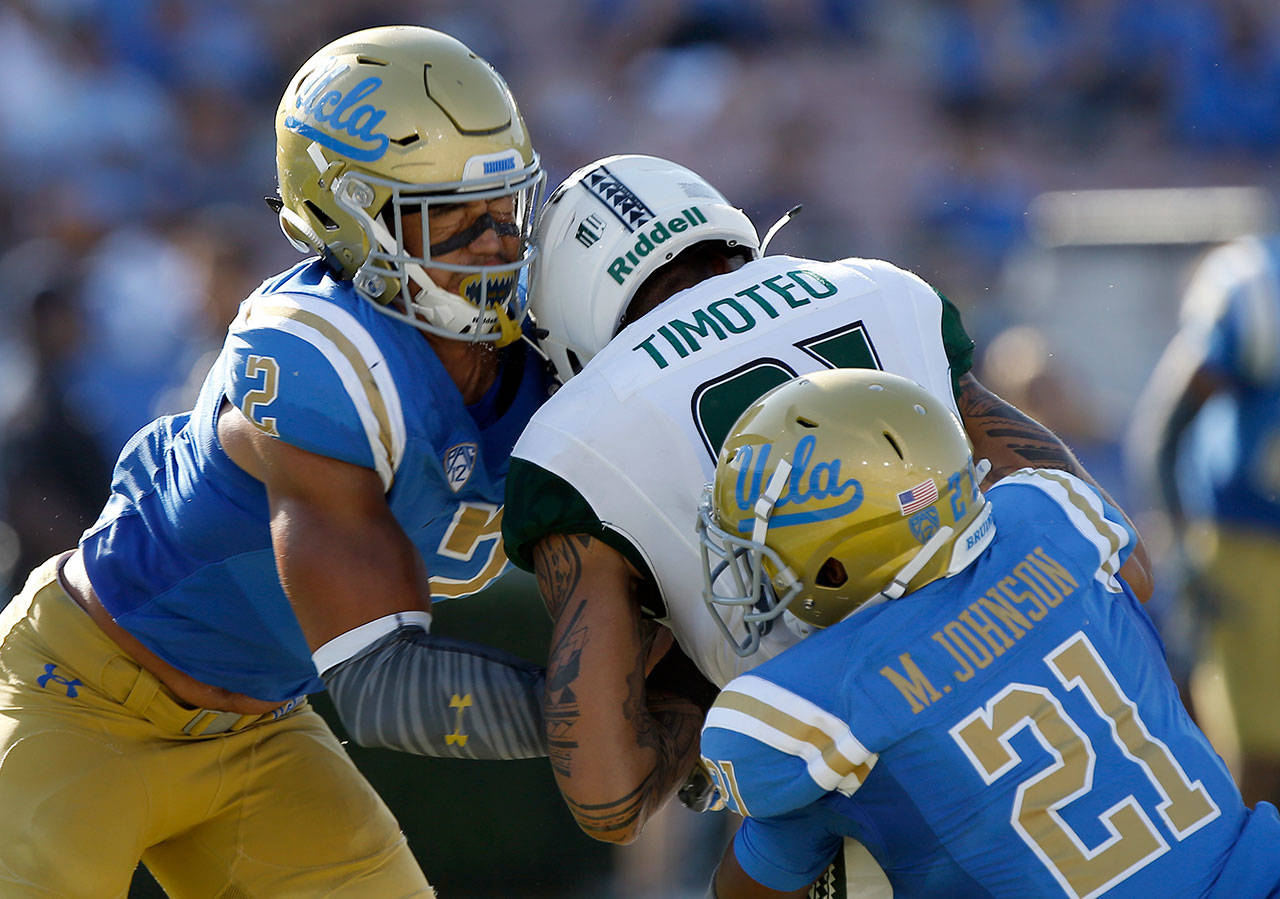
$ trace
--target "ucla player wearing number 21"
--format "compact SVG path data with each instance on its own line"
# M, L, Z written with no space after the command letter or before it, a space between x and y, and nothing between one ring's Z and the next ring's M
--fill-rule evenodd
M785 618L807 638L728 684L711 707L702 733L702 759L725 805L747 817L718 869L714 892L721 899L802 895L850 836L860 841L881 864L897 897L976 896L1271 896L1280 893L1280 818L1269 803L1248 810L1222 762L1182 707L1153 628L1128 580L1135 537L1124 517L1090 486L1064 471L1000 471L984 495L965 432L946 407L912 381L877 371L828 371L796 379L766 394L737 420L723 447L699 517L707 607L729 641L748 647L752 634L724 620L726 610L741 611L756 627Z
M384 27L348 35L317 52L290 82L277 113L278 213L286 237L311 258L267 281L243 303L192 412L158 420L135 436L120 454L107 507L76 549L38 569L0 620L0 894L66 897L124 895L140 858L173 896L428 896L433 894L393 818L304 697L327 687L346 728L360 742L434 755L500 759L544 755L540 668L494 651L430 634L431 604L476 592L504 571L499 515L510 447L549 388L544 366L523 341L519 272L532 259L531 223L544 177L511 93L493 68L448 35L417 27Z

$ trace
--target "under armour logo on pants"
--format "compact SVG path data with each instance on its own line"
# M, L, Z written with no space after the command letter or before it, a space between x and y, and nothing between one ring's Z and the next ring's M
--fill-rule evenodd
M69 679L56 674L57 664L47 662L44 666L45 674L36 679L39 686L47 689L50 682L65 686L67 696L73 698L77 696L76 687L83 684L78 678Z

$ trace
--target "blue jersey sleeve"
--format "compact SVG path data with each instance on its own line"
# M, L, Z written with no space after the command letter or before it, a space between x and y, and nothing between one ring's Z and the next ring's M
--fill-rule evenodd
M1092 486L1067 472L1048 469L1023 469L1001 480L990 491L1019 491L1021 502L1016 506L1026 522L1001 521L999 526L1039 528L1047 515L1064 519L1070 527L1064 531L1078 539L1058 542L1058 550L1066 553L1085 570L1092 570L1096 580L1112 593L1122 592L1118 574L1137 542L1137 535L1120 511L1110 503Z
M863 783L876 759L859 741L842 718L817 703L761 675L761 668L755 672L735 679L724 688L709 713L703 730L701 747L704 763L729 807L746 817L772 817L804 808L832 791L850 795ZM766 665L782 662L782 656Z
M404 428L397 394L386 373L388 368L371 336L348 313L320 299L275 294L246 303L229 334L221 360L226 396L257 428L302 449L377 471L388 488L404 446Z
M813 882L825 869L842 846L844 838L825 827L816 815L802 810L788 815L764 819L751 818L743 822L734 840L733 847L734 855L743 871L760 884L775 890L786 891L796 890Z

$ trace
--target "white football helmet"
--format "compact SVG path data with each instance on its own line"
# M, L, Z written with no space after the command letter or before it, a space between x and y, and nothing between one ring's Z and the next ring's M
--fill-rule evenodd
M639 286L660 267L692 245L706 241L722 241L758 259L761 242L749 218L703 178L685 167L660 158L641 155L619 155L598 160L574 172L552 193L539 218L535 235L540 255L530 268L530 299L532 314L545 334L540 340L562 381L570 378L610 341Z
M833 625L864 604L895 598L964 568L989 542L995 531L966 433L958 419L941 401L907 378L877 370L835 369L808 374L772 389L748 408L735 423L719 455L714 482L706 489L697 527L702 547L705 603L740 656L753 653L773 620L786 613L797 631Z
M301 252L318 253L335 272L351 280L357 292L388 314L438 335L506 343L518 338L526 308L517 288L519 271L533 259L532 225L545 177L512 94L495 69L451 36L423 27L389 26L360 31L326 45L301 67L286 89L276 114L277 162L281 228ZM448 214L447 205L485 201L489 207L473 227L429 247L431 215ZM497 265L452 264L432 259L467 245L491 227L500 238L509 262ZM403 225L405 215L421 214L422 248L406 246ZM456 292L437 286L425 271L427 267L464 274Z

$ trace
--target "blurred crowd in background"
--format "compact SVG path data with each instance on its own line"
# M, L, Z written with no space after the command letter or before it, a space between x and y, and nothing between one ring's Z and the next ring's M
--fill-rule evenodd
M1081 445L1107 488L1125 496L1118 456L1125 409L1089 421L1089 378L1073 393L1070 369L1081 367L1051 322L1065 320L1142 350L1129 358L1109 351L1087 365L1130 400L1175 321L1180 280L1199 245L1174 254L1147 253L1141 267L1163 267L1142 302L1130 302L1123 266L1087 265L1111 293L1106 305L1073 309L1052 284L1032 316L1025 263L1037 239L1029 211L1045 192L1244 186L1272 198L1280 183L1280 5L1272 0L541 0L537 3L375 0L5 0L0 9L0 328L0 580L12 583L44 558L73 545L106 496L110 465L128 436L155 415L187 408L240 300L261 280L297 259L262 199L275 191L273 119L279 96L296 67L326 41L361 27L399 22L432 26L455 35L495 65L512 87L553 185L584 162L619 151L670 157L703 173L764 230L795 203L805 207L770 249L828 259L853 255L886 258L919 274L956 301L981 349L980 376Z
M553 183L592 158L615 152L650 152L702 171L764 229L795 202L806 209L779 237L774 248L826 258L876 255L914 270L957 301L979 343L1018 318L1017 299L1003 294L1000 271L1028 239L1027 206L1043 190L1248 184L1270 190L1280 178L1280 5L1260 0L546 0L537 4L315 0L6 0L0 17L0 231L7 235L0 263L0 414L4 464L0 577L21 577L34 563L73 542L104 496L105 474L123 442L154 414L184 409L239 300L261 280L295 259L261 198L274 191L273 115L283 85L300 61L333 37L372 24L422 23L453 33L498 66L514 90Z

